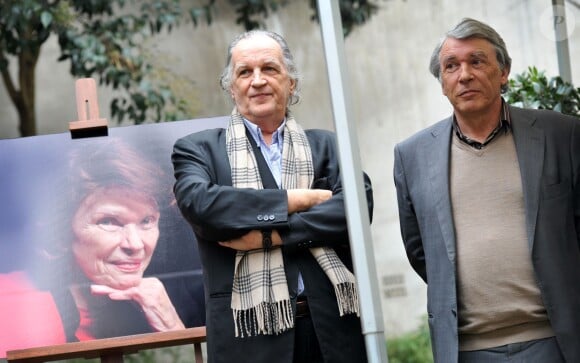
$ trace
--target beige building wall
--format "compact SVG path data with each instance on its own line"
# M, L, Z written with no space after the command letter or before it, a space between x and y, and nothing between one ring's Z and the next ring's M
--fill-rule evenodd
M415 328L426 313L426 288L407 263L399 232L396 198L392 175L394 144L415 132L449 115L452 109L441 93L440 84L428 73L428 61L432 50L444 32L464 17L472 17L489 23L503 36L513 59L512 76L533 64L551 76L558 75L556 48L549 22L552 12L550 0L498 0L476 1L442 0L379 0L381 10L369 23L356 30L345 41L352 99L359 140L361 160L374 185L375 207L372 233L386 334L390 336ZM217 81L225 60L225 50L231 38L242 30L234 24L235 13L223 5L218 10L212 26L184 26L170 34L151 41L152 51L158 54L157 60L172 69L184 79L191 81L200 111L191 118L230 114L231 107L219 88ZM310 20L311 11L306 0L297 0L267 19L267 28L286 36L303 76L301 103L292 108L297 120L309 128L334 129L323 50L319 26ZM74 81L68 73L68 64L55 62L59 54L56 39L51 39L43 50L37 73L38 95L38 129L41 134L67 132L68 122L76 118L74 99ZM577 7L567 6L567 13L570 30L569 42L572 64L572 72L577 88L580 84L580 65L573 60L580 59L580 13ZM0 88L0 138L17 138L17 117L4 88ZM111 90L99 89L101 116L109 118L108 109Z

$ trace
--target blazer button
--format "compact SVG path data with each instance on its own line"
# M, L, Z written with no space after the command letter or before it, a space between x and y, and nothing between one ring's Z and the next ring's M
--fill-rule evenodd
M275 215L271 214L270 216L269 214L269 220L273 221L274 219L275 221Z
M258 221L262 221L264 218L264 216L262 215L257 215L257 219Z

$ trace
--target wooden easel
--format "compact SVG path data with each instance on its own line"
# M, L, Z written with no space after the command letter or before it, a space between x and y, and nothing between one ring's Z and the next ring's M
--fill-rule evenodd
M190 344L194 344L195 358L195 363L203 363L201 344L206 341L206 327L197 327L177 331L153 333L102 339L49 346L7 351L7 363L38 363L65 359L80 358L90 359L100 357L101 363L122 363L124 354L131 354L143 350Z
M81 358L89 359L100 357L101 363L122 363L124 354L131 354L143 350L190 344L194 344L195 363L203 363L203 357L201 343L206 342L206 327L196 327L177 331L151 333L102 339L49 346L7 351L7 363L32 363L47 362L64 359ZM93 78L78 79L75 84L78 120L69 123L69 130L73 139L108 135L108 127L107 120L100 118L97 97L96 84Z

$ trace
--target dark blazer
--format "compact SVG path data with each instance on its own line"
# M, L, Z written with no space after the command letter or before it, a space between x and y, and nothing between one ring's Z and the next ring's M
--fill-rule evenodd
M221 246L216 242L229 239L250 230L270 228L278 230L283 240L282 250L289 290L294 310L297 291L298 272L302 274L313 322L325 361L332 362L366 362L366 353L359 318L355 315L339 316L334 290L327 277L309 252L308 247L332 246L352 272L352 266L344 204L334 135L326 130L306 130L312 151L316 184L334 192L331 199L306 211L287 215L287 192L279 189L260 190L233 188L230 167L226 150L224 129L212 129L193 134L180 139L175 143L172 157L176 180L174 191L181 211L195 231L203 265L206 302L207 345L209 362L266 362L291 363L293 357L294 329L279 335L235 338L233 316L230 305L235 251ZM372 191L369 178L365 175L365 184L370 216L372 214Z
M521 173L525 203L528 240L534 270L546 309L559 345L567 362L580 362L580 265L580 120L551 111L526 110L510 106L513 135ZM395 147L394 179L397 191L401 232L410 264L428 285L428 314L434 358L436 363L455 363L458 358L455 236L449 189L449 158L452 133L452 118L450 117L416 134Z

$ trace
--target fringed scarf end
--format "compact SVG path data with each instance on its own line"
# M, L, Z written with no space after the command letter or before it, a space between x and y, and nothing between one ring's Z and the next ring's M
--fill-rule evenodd
M242 338L260 335L278 335L294 327L294 318L291 305L290 300L283 300L278 302L272 303L263 302L251 308L243 310L239 310L233 309L233 314L235 329L235 338Z
M337 301L339 310L341 316L354 313L358 316L360 316L359 309L359 304L358 295L357 291L356 284L352 282L343 282L335 286L335 292L337 297Z

